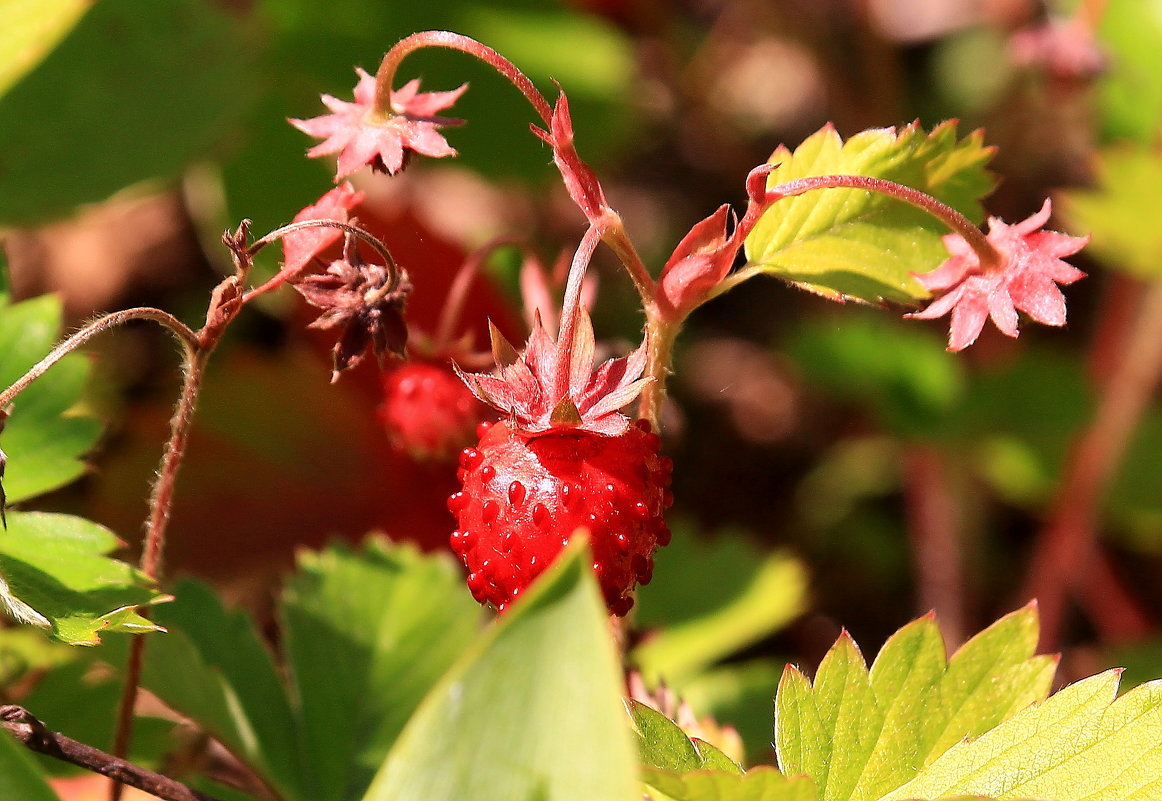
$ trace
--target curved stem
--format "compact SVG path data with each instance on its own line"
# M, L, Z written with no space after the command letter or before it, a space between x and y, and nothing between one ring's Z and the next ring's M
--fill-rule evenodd
M158 323L171 332L182 347L188 360L198 348L197 335L187 326L172 315L156 308L139 307L107 314L87 324L63 340L13 384L0 393L0 409L6 408L20 392L42 375L62 358L83 345L95 336L125 323L136 320L151 320Z
M551 108L534 84L510 61L496 51L469 37L447 31L424 31L409 36L396 43L385 55L376 74L376 93L374 106L377 112L386 115L396 114L391 104L392 85L396 70L406 56L418 50L429 47L440 47L456 50L472 56L487 64L512 83L527 98L548 129L552 115Z
M562 315L558 335L558 352L555 376L554 397L561 398L568 396L575 330L580 308L581 287L585 273L597 245L601 240L601 232L596 226L590 226L586 231L571 262L562 304Z
M644 306L650 304L654 301L657 291L657 284L648 271L624 227L622 219L611 209L607 208L601 219L602 239L614 252L629 275L642 300Z
M905 202L935 217L964 239L977 256L982 270L987 271L999 268L1003 261L1000 255L977 225L958 211L925 193L910 187L883 179L851 175L826 175L801 178L778 185L769 189L766 195L773 200L799 195L815 189L838 188L858 189L878 193Z
M252 258L267 246L291 233L305 229L325 227L334 228L361 239L375 250L382 258L388 271L388 282L384 288L385 294L395 290L400 280L401 271L387 247L376 237L358 226L333 220L321 219L295 222L274 230L255 240L245 251L247 257ZM243 305L255 297L278 287L302 271L304 266L289 269L285 268L265 283L249 290L241 298Z

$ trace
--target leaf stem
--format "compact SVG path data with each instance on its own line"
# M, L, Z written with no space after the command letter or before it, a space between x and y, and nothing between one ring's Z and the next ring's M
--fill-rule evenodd
M884 195L906 203L926 212L942 222L951 230L963 238L977 256L983 272L998 269L1003 265L1003 259L977 225L955 209L931 196L914 188L883 179L856 175L824 175L805 177L780 184L767 190L768 197L775 201L784 197L800 195L815 189L840 188L858 189Z
M305 229L325 227L338 229L365 242L381 256L388 271L388 280L383 289L384 294L389 293L397 287L401 277L401 271L385 244L369 232L355 225L328 219L318 219L300 221L283 226L268 233L256 240L246 248L243 257L251 260L265 247L291 233ZM305 265L291 268L285 268L263 284L246 291L240 300L243 304L262 294L277 288L303 271Z
M26 388L62 358L82 346L96 336L126 323L136 320L150 320L158 323L170 331L181 346L186 359L190 359L198 347L198 336L187 326L172 315L159 309L147 307L137 307L104 315L88 323L62 341L15 382L0 394L0 410L5 408Z
M410 35L396 43L385 55L376 74L376 92L374 107L378 113L388 116L396 113L392 106L392 84L399 65L407 55L427 47L441 47L456 50L472 56L487 64L512 83L526 98L548 128L552 114L549 104L532 82L513 63L496 51L469 37L448 31L425 31Z

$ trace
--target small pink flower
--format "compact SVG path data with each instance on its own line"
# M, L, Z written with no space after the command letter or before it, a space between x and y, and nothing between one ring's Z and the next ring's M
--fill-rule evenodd
M341 240L342 230L332 227L312 227L286 234L283 239L285 269L301 269L330 245ZM294 222L317 220L333 220L339 222L348 222L348 212L363 200L364 192L355 190L347 181L326 193L314 204L303 209L294 217Z
M998 218L990 217L987 238L1000 255L1003 263L987 271L981 268L978 256L961 236L951 233L942 239L952 256L930 273L916 275L917 280L928 290L938 295L928 307L905 317L934 320L952 311L948 350L959 351L975 342L989 316L1001 332L1011 337L1018 337L1018 311L1024 312L1036 322L1056 326L1064 325L1066 318L1065 298L1056 284L1072 284L1086 274L1061 260L1080 251L1090 239L1040 230L1050 217L1051 206L1048 198L1039 213L1014 225L1008 225Z
M374 101L376 92L375 78L357 67L360 78L354 90L354 103L343 101L329 95L322 95L323 103L334 113L304 120L294 119L288 120L300 131L325 140L307 151L307 156L314 158L339 152L336 182L366 165L394 174L403 168L408 151L432 157L455 156L456 152L438 131L441 127L460 124L460 120L435 116L437 112L452 105L467 88L467 84L448 92L418 92L420 80L414 79L392 93L392 114L376 113Z

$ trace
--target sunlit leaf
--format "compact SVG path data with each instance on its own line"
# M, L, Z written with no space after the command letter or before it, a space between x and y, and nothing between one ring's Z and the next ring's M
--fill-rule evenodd
M682 774L656 769L644 769L643 774L647 797L659 801L814 801L817 797L814 783L805 776L786 777L770 767L759 767L744 774L704 771Z
M1120 671L1113 670L1089 678L1065 688L1037 706L1028 708L977 739L958 743L909 782L882 797L882 801L939 798L961 794L977 794L997 799L1044 798L1056 801L1134 801L1157 798L1162 791L1162 682L1147 683L1117 698Z
M641 795L635 789L635 754L619 699L623 680L609 633L606 611L590 569L587 545L576 542L560 556L558 563L533 584L527 595L482 635L441 680L411 718L363 801L592 801L628 801Z
M909 780L951 746L967 737L976 737L1047 694L1056 664L1054 658L1033 656L1038 631L1035 611L1028 607L1008 615L965 644L946 662L943 641L932 615L907 625L887 641L869 672L852 638L844 634L821 662L813 684L795 668L788 666L779 687L776 703L776 745L780 768L787 774L805 773L814 779L825 801L872 801Z
M747 271L774 275L831 298L912 303L929 296L911 274L931 271L948 257L940 237L949 230L926 213L897 200L862 190L836 188L812 191L774 203L746 239ZM978 222L984 215L979 200L993 188L994 180L984 167L991 155L979 131L959 140L954 123L945 123L927 133L917 125L865 131L844 142L830 125L808 138L793 153L780 145L769 161L779 165L770 175L768 187L812 175L845 174L885 179L924 191Z
M625 703L637 740L639 755L643 765L679 773L685 773L698 770L720 770L730 773L742 774L742 769L720 750L707 742L689 738L676 723L652 708L635 700L630 699Z
M289 798L299 798L298 749L291 706L277 668L250 619L243 612L228 610L209 588L192 581L184 581L175 588L175 602L159 610L157 618L169 631L155 640L145 663L143 684L176 711L188 716L258 772L268 784Z
M156 626L136 612L137 608L163 599L150 582L137 568L106 556L123 545L112 533L97 524L80 518L59 514L14 512L8 515L8 530L0 532L0 599L19 620L51 629L53 635L64 642L81 645L96 644L104 632L141 633L158 630Z
M0 28L0 96L19 78L38 63L71 28L90 5L84 0L39 0L35 3L30 3L25 0L0 0L0 18L5 22Z

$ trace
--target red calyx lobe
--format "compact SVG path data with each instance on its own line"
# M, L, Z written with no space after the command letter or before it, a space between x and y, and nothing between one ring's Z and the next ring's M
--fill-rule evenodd
M459 474L463 489L450 497L448 505L457 518L457 530L451 535L451 545L469 571L468 586L477 600L503 611L554 559L578 529L588 530L594 570L612 614L624 615L634 604L630 592L637 583L648 583L652 576L654 550L671 539L661 514L672 500L669 490L672 467L670 460L659 455L660 440L643 420L617 436L606 436L572 428L531 436L503 422L486 428L477 446L461 452Z

